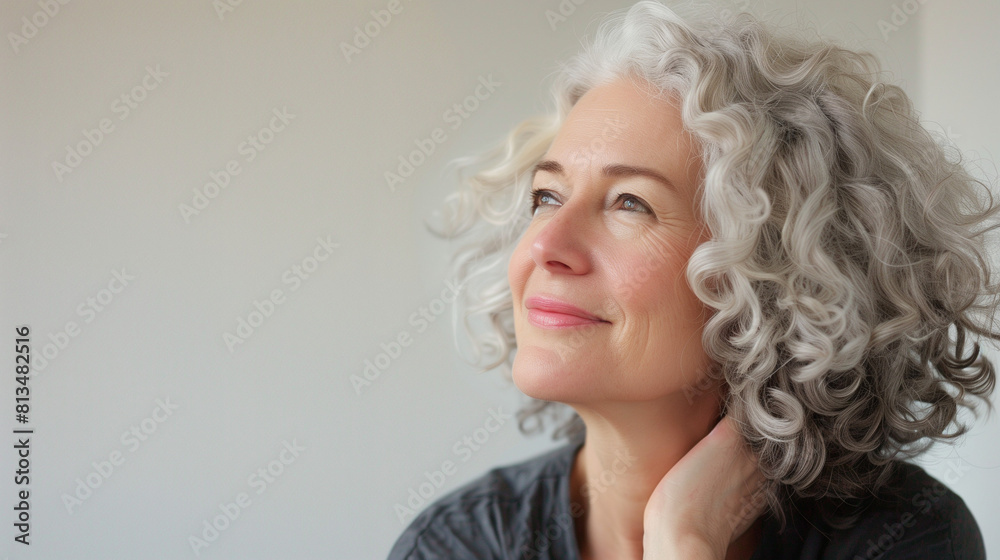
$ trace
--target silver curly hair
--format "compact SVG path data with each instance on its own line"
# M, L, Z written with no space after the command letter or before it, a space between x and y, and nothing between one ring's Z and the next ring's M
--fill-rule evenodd
M978 399L992 412L993 364L980 352L979 337L1000 340L993 324L1000 288L992 282L987 240L997 213L988 182L975 178L957 154L923 127L909 97L897 86L884 81L877 57L826 41L781 34L749 14L716 14L684 19L659 2L643 1L604 20L591 44L565 64L553 83L554 113L522 122L491 152L459 161L463 187L448 198L442 236L470 239L455 255L456 274L467 288L460 297L455 323L471 336L474 363L509 373L516 347L506 266L512 250L530 220L528 204L532 167L543 157L567 113L589 89L618 77L639 77L681 101L682 121L697 141L705 167L697 198L711 238L696 248L686 268L687 280L696 296L713 311L703 331L703 346L718 368L711 374L727 386L723 411L735 421L769 482L764 491L769 509L784 521L782 508L795 498L855 505L891 480L894 459L911 459L938 441L956 438L969 429L957 417L960 406L975 412ZM533 401L520 412L522 431L543 430L547 417L559 421L554 438L582 430L580 417L556 403ZM858 515L829 507L821 512L835 526L850 526Z

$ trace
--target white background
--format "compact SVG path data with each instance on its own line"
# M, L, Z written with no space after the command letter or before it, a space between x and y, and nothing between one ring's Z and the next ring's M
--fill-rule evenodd
M547 89L557 62L574 53L602 15L630 2L588 0L552 28L545 11L559 9L558 1L477 1L403 0L402 8L350 62L341 50L388 2L244 2L220 16L209 0L154 3L72 1L47 18L38 2L18 0L0 6L0 30L8 40L0 50L0 359L3 442L0 463L0 555L15 558L196 558L189 540L243 491L251 504L199 554L205 558L381 558L403 528L394 508L447 459L458 465L432 499L497 465L521 460L554 444L544 438L525 439L509 421L464 462L453 446L482 425L493 407L511 414L521 400L498 372L480 373L460 360L452 343L449 306L421 333L408 319L445 290L451 245L430 235L423 224L456 184L445 163L490 147L516 122L549 109ZM742 0L719 3L720 9L747 9L793 27L810 26L855 48L874 50L912 96L929 128L947 132L971 160L1000 156L1000 116L994 95L1000 86L999 2L992 0L910 2L907 18L896 30L879 30L905 2ZM960 494L976 515L992 556L1000 555L999 421L994 416L954 447L935 450L926 467ZM30 324L36 356L49 344L52 357L31 379L31 546L14 544L13 327ZM438 126L447 139L393 192L383 176ZM349 380L404 330L414 340L360 396ZM287 298L231 353L223 338L276 288ZM242 171L197 214L185 219L179 209L232 159ZM340 246L293 292L282 276L327 238ZM114 127L72 171L58 176L52 167L106 118ZM273 110L284 108L294 117L251 162L239 145L269 124ZM499 85L455 130L445 113L491 76ZM122 269L135 278L93 315L80 312ZM89 475L101 485L69 508L66 500ZM32 17L46 22L25 42L10 43ZM149 67L167 73L153 90L138 90ZM94 469L117 451L122 459L105 479ZM281 473L263 488L250 477L269 466ZM121 435L141 426L155 430L136 446ZM158 398L176 404L178 410L152 421ZM279 464L284 441L305 449ZM125 115L120 95L144 97ZM71 320L80 332L55 346Z

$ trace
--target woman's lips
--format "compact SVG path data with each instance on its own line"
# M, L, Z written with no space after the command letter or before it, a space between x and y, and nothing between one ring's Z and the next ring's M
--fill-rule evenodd
M530 323L536 326L544 328L555 328L570 327L603 323L600 321L561 313L544 311L540 309L529 309L527 316Z
M551 297L539 296L533 296L526 301L527 315L528 321L535 326L543 328L562 328L607 323L608 322L586 311L566 302Z

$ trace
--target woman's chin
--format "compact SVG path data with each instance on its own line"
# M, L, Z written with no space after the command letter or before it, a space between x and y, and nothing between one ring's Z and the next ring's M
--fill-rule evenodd
M559 402L571 402L578 401L587 389L587 385L582 378L586 367L580 360L569 361L552 350L538 348L518 348L512 367L512 378L515 385L523 394L536 399Z

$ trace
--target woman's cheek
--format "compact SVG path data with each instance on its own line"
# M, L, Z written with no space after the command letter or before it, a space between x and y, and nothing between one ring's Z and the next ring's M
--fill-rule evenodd
M638 237L618 254L623 255L619 264L620 272L619 291L618 296L624 300L646 299L646 304L651 304L670 286L674 284L688 256L680 252L674 245L677 241L664 234L647 233Z

